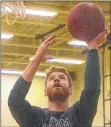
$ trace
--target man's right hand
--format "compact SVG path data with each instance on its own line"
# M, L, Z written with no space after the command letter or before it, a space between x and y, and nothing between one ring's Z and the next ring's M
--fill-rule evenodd
M54 57L50 56L47 56L46 54L46 50L47 52L48 46L49 46L53 43L56 36L54 33L52 36L51 36L42 43L39 47L36 53L29 64L28 65L24 71L22 75L22 77L24 80L28 82L32 82L34 76L39 66L40 62L43 62Z
M32 58L32 61L43 62L45 61L53 58L54 57L50 55L46 55L46 52L49 46L54 42L56 36L54 33L53 35L46 39L39 47L36 53Z

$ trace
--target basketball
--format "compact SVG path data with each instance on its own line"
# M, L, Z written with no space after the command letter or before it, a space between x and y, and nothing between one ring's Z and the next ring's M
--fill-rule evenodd
M73 7L69 13L69 14L67 18L67 27L71 35L75 38L79 40L87 42L87 43L91 41L92 39L93 38L98 35L98 34L104 30L105 26L105 19L104 14L101 8L98 6L92 3L86 2L78 4L77 5Z

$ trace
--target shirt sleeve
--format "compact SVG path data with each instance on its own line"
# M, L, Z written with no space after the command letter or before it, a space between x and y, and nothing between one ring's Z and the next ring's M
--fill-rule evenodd
M97 111L98 99L99 99L100 91L100 73L99 60L98 51L95 49L91 49L93 50L89 50L87 55L87 59L85 73L85 78L84 80L85 86L81 94L80 100L78 104L77 113L78 118L81 124L85 126L85 127L87 126L91 126L92 123L95 115Z
M33 115L33 108L27 100L25 100L26 94L27 94L31 84L31 82L27 82L20 76L18 80L16 82L13 88L10 93L8 100L8 103L9 109L12 115L16 121L19 125L21 127L33 127L33 121L32 123Z

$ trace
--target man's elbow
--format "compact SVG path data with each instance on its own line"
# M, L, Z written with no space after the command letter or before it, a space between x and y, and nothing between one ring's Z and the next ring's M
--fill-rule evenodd
M14 102L12 97L10 96L12 95L9 95L8 100L8 106L11 107L13 106L13 102Z
M9 97L8 98L8 106L11 107L16 107L19 102L17 98L15 97L17 96L15 96L10 93Z

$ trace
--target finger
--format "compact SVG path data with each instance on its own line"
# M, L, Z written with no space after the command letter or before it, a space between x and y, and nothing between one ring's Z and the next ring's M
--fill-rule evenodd
M53 35L49 37L49 38L44 41L44 43L46 43L52 40L56 37L56 34L53 34Z
M99 40L104 40L107 36L107 31L102 32L98 37L99 38L101 39Z
M104 36L107 36L108 34L108 28L104 30Z
M104 38L106 38L108 34L108 32L105 32L104 34Z
M105 25L105 29L108 29L108 22L106 20Z
M43 42L40 46L42 49L41 51L45 53L48 47L51 43L54 43L52 42L56 39L54 38L53 40L49 41L49 42L44 44Z
M45 45L47 46L51 45L54 41L55 39L54 37L54 39L50 41Z
M108 32L108 24L109 23L105 22L105 28L104 32L107 36Z
M99 40L103 39L101 40L105 40L108 34L108 31L106 31L102 32L103 33L99 36L97 37L102 39Z
M101 37L104 36L104 32L102 32L100 33L89 42L91 42L95 41L95 43L98 39L99 41Z
M54 34L45 41L48 42L49 42L55 38L57 36Z
M99 38L103 36L104 36L104 32L102 32L98 34L97 37L94 38Z

